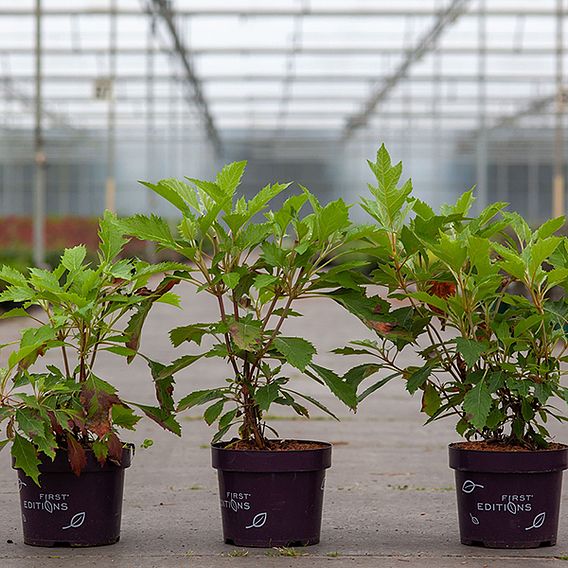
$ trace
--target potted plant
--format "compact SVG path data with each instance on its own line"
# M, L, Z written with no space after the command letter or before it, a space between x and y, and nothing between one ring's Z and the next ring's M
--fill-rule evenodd
M32 267L27 275L5 265L0 270L0 280L7 284L0 298L22 304L0 317L24 316L32 320L33 326L21 331L21 340L1 347L16 346L10 353L5 368L0 369L0 421L4 423L6 438L1 442L2 447L10 443L13 465L17 469L25 543L38 546L89 546L111 544L119 540L124 474L124 469L130 466L134 447L122 442L118 429L134 430L139 419L133 409L134 404L123 400L114 386L96 374L96 360L103 351L133 359L138 349L140 327L154 301L174 301L170 290L177 280L166 276L154 291L145 287L151 275L179 267L173 264L152 266L144 262L116 258L125 242L114 217L108 212L100 224L98 262L92 266L85 262L86 250L83 245L65 250L58 266L52 271ZM166 427L172 425L160 408L137 405L143 411ZM127 326L122 325L129 314L133 315ZM40 363L49 354L47 365Z
M450 466L455 469L461 543L502 548L529 548L556 544L562 472L568 465L567 446L553 442L545 424L551 417L565 422L566 416L556 405L568 399L568 390L561 383L567 361L564 331L568 307L565 295L552 294L557 286L566 290L568 279L568 239L553 235L563 226L564 218L552 219L533 231L520 215L504 211L505 203L495 203L471 218L472 192L464 193L453 207L444 207L439 215L411 194L410 180L398 188L402 165L393 165L383 145L371 167L378 181L362 204L377 224L375 234L367 237L377 266L369 281L385 288L384 297L368 297L364 286L357 292L349 288L334 292L335 299L367 324L378 335L376 341L359 341L337 352L373 356L373 362L359 367L359 374L387 373L359 395L359 401L396 377L404 381L409 394L421 393L421 409L428 417L427 423L447 416L455 417L457 432L466 440L449 446ZM424 363L420 366L406 366L399 356L406 346L416 348Z
M172 179L144 184L176 206L182 216L174 235L165 221L155 216L137 215L122 222L127 234L155 242L159 247L172 249L191 261L186 275L177 275L194 287L197 293L211 295L218 308L218 318L211 322L193 322L169 332L173 346L190 345L195 349L158 371L153 370L155 380L163 380L203 358L220 357L228 363L228 374L211 378L211 388L191 392L176 403L178 413L207 404L203 416L207 424L218 426L212 442L212 462L218 473L225 542L240 546L270 547L314 544L319 542L325 473L331 462L331 444L323 442L279 439L276 430L265 420L272 405L284 405L302 417L310 417L306 402L336 418L334 414L315 398L298 390L287 373L293 368L327 386L343 403L355 408L355 391L351 384L312 362L317 349L306 338L284 336L284 324L289 318L300 316L295 307L302 299L317 296L326 286L337 286L349 267L357 266L358 260L346 265L333 265L344 253L344 244L355 241L363 230L351 226L347 207L341 199L323 206L306 190L285 200L278 210L266 210L270 203L291 184L269 184L250 199L235 196L245 168L245 161L226 165L213 182L189 179L191 185ZM302 217L299 210L309 202L312 213ZM226 441L231 430L239 436Z

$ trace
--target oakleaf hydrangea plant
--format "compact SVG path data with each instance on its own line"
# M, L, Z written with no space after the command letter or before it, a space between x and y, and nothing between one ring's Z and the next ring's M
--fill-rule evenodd
M91 450L102 464L108 459L120 462L123 446L117 429L134 429L140 418L134 411L135 406L166 427L178 428L161 409L127 402L120 397L117 388L96 373L96 361L101 352L108 352L131 359L137 354L142 323L155 301L176 302L176 298L170 290L177 280L166 275L153 291L146 286L151 276L184 267L172 263L150 264L137 260L121 259L119 255L126 241L119 228L115 217L109 213L100 221L98 262L86 263L86 248L81 245L65 250L57 267L52 271L32 267L27 274L6 266L0 267L0 280L8 284L0 296L0 301L12 301L21 305L0 317L25 317L33 321L33 326L22 330L20 340L0 347L10 350L6 366L0 370L0 421L4 424L6 436L1 445L11 444L11 452L17 467L39 484L39 466L43 459L54 459L58 450L66 451L72 469L78 476L86 465L86 452ZM48 353L53 355L49 364L41 364Z
M187 346L192 350L153 374L156 380L162 380L173 375L204 358L220 357L228 363L227 375L218 377L217 384L203 390L196 390L180 399L175 408L179 412L205 404L204 419L209 425L218 424L214 442L221 440L234 426L238 429L239 440L248 447L270 449L269 434L278 435L266 421L266 415L273 404L289 407L300 416L309 417L308 403L334 416L318 399L297 390L287 371L293 368L327 386L339 399L353 409L356 405L355 389L349 382L314 363L315 346L305 338L285 335L284 326L287 319L301 316L296 307L302 299L320 295L326 289L355 279L346 272L361 262L338 263L346 251L345 246L356 241L368 229L350 224L348 207L341 199L322 205L305 187L300 194L289 196L279 208L269 209L270 204L291 184L268 184L249 200L237 193L246 162L236 162L223 167L214 181L165 179L156 184L144 184L169 202L182 214L176 230L171 232L168 223L159 217L138 215L125 220L123 224L128 234L155 242L158 246L175 252L187 258L189 265L185 273L177 272L177 276L192 285L198 294L207 294L216 300L218 319L210 322L192 322L169 332L174 347ZM301 215L303 208L309 208L309 213ZM171 409L171 393L167 403Z
M567 418L557 405L568 401L568 389L562 385L561 378L565 374L568 270L568 239L554 234L564 225L564 218L551 219L534 231L519 214L505 211L506 203L494 203L476 215L470 215L474 199L471 190L461 196L454 206L444 206L439 214L413 196L410 180L399 186L403 164L393 165L386 149L382 145L374 162L369 163L378 185L370 185L370 195L362 200L362 206L375 222L375 232L364 236L377 266L368 282L357 290L347 287L332 294L338 301L376 333L376 340L356 341L338 353L372 356L372 363L358 366L355 371L362 378L381 372L381 378L358 395L361 400L394 378L403 380L410 394L421 393L421 410L428 415L428 422L449 416L456 417L458 433L466 438L534 449L547 447L551 437L545 425L550 417L563 421ZM422 365L406 365L399 356L406 347L417 349L422 359ZM382 294L369 295L368 284L381 286Z

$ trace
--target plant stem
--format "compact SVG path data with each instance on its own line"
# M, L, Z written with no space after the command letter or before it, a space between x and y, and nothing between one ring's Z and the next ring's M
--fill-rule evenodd
M71 378L71 376L68 358L65 345L62 345L61 347L64 364L66 375L67 378Z
M237 365L234 354L231 349L229 333L227 331L224 336L229 358L236 376L236 377L240 376L240 372ZM223 298L222 294L217 293L216 296L218 302L221 318L224 324L228 323L227 322Z

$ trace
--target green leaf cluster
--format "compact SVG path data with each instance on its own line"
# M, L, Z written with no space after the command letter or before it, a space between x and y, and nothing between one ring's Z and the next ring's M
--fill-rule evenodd
M99 234L100 244L96 261L88 262L86 248L81 245L65 250L58 265L52 270L31 268L26 274L8 266L0 267L0 281L5 285L0 299L18 302L20 306L4 314L2 318L27 317L33 325L22 330L19 341L2 347L10 350L6 367L0 370L0 421L4 424L6 437L2 444L10 443L16 465L39 484L39 465L44 458L53 459L58 451L66 451L73 471L79 475L86 462L86 452L91 450L102 464L109 458L120 462L123 445L118 436L118 428L133 430L140 418L135 412L135 404L126 402L119 397L117 389L96 375L97 357L104 351L132 359L138 351L141 326L153 302L164 300L177 279L166 275L186 266L174 263L152 265L139 260L121 258L120 254L127 240L116 217L107 212L100 222ZM59 365L49 364L46 369L39 365L49 351L59 356ZM154 289L149 288L151 276L165 273L162 282ZM146 414L153 411L140 407Z
M190 353L165 366L158 374L158 380L173 376L203 358L219 357L227 361L231 372L216 387L191 392L176 403L176 411L184 411L197 406L205 406L203 417L207 423L217 425L216 442L235 427L242 440L250 440L259 448L265 448L267 436L275 431L264 419L273 405L287 406L301 416L308 417L307 403L332 414L321 402L293 388L291 371L295 369L330 389L343 402L354 408L357 402L354 389L344 378L333 375L315 364L316 348L306 338L285 336L283 326L288 318L302 316L294 308L299 299L320 296L340 286L357 286L361 279L353 271L364 262L341 263L342 258L360 241L368 229L352 225L349 216L349 207L340 199L323 205L306 187L292 193L289 183L268 184L249 199L239 193L246 162L237 162L225 166L212 181L189 178L182 180L167 179L144 185L165 199L178 210L179 218L173 231L165 221L155 217L138 215L122 221L122 228L128 235L149 240L186 258L189 263L185 270L175 274L194 288L198 294L206 294L213 298L218 308L218 319L210 322L194 322L172 330L170 336L174 347L190 349ZM172 402L168 397L167 404L161 403L162 412L171 412ZM278 197L282 205L275 206Z
M549 418L566 421L566 414L558 408L559 401L568 401L568 391L562 382L568 360L566 353L568 262L568 238L556 234L564 226L564 218L552 219L534 230L519 214L506 211L506 203L493 203L474 216L471 212L474 201L473 191L466 192L452 205L443 206L439 213L413 196L410 181L398 186L402 173L402 164L393 165L384 144L370 166L378 182L360 204L374 221L373 232L364 236L364 249L376 265L367 282L334 290L331 296L377 334L376 341L358 342L337 352L369 356L381 378L358 395L361 400L393 378L401 378L410 394L421 393L422 409L430 421L449 416L457 417L457 432L468 439L479 438L495 442L521 445L532 449L546 446L550 439L546 425ZM423 366L404 366L399 355L406 349L415 349L423 359ZM371 285L375 293L379 285L380 294L371 297L368 291Z

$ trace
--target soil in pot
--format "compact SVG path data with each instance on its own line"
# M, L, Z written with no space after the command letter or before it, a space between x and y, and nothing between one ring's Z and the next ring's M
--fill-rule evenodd
M301 546L317 544L320 538L325 478L325 470L331 466L331 445L326 443L296 440L271 440L267 450L257 450L243 442L212 444L212 465L218 472L219 487L224 539L227 544L252 547Z
M490 444L483 442L452 443L449 448L450 467L455 470L458 512L461 542L466 545L481 546L492 548L535 548L556 545L561 495L562 473L568 466L568 446L553 443L547 450L528 451L524 448Z
M76 476L70 469L66 451L58 452L53 463L49 458L45 458L39 467L41 474L39 479L41 487L37 486L33 480L18 469L18 483L22 515L24 541L27 545L50 547L87 547L113 544L119 540L121 519L124 478L124 471L131 463L132 451L131 447L125 447L120 465L108 461L101 467L91 450L87 452L87 466L80 476Z

